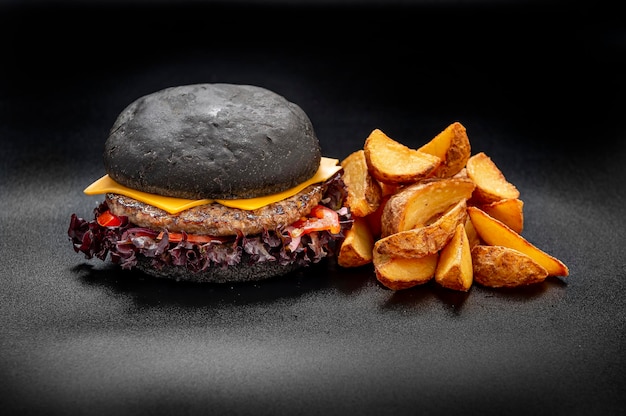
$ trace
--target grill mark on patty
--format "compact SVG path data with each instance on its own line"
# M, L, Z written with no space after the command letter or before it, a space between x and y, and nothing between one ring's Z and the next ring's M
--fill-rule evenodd
M323 184L315 184L307 187L297 194L284 200L273 203L255 210L245 210L227 207L217 203L208 204L194 207L176 214L171 214L161 209L123 195L108 193L106 197L106 201L112 213L119 216L127 216L130 222L136 225L153 229L204 235L223 236L237 235L238 230L245 235L259 234L265 229L271 230L278 229L293 223L310 212L312 208L321 201L325 188Z

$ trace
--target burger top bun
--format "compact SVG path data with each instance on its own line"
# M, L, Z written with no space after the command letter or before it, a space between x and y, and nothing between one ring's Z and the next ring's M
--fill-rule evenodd
M141 97L125 108L115 121L105 145L104 164L107 174L117 182L131 188L159 195L191 199L213 198L218 199L233 199L257 197L286 190L312 177L319 167L321 156L320 146L309 118L300 107L274 92L257 86L222 84L200 84L172 87Z

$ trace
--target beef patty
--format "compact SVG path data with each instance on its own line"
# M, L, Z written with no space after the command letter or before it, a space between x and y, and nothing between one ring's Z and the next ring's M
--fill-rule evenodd
M130 222L138 226L159 230L167 230L171 232L185 232L191 234L219 236L225 236L236 235L238 231L246 235L260 234L264 229L271 230L279 229L293 223L310 212L312 208L321 201L325 188L324 184L315 184L307 187L296 195L254 210L246 210L227 207L217 203L208 204L194 207L176 214L171 214L161 209L123 195L108 193L106 197L106 201L112 213L119 216L127 216Z

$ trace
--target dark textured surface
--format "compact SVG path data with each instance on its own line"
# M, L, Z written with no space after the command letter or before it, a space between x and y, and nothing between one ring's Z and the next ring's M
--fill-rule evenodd
M274 262L255 263L250 265L245 263L246 255L244 254L244 261L235 266L231 266L227 268L215 267L204 271L200 273L192 273L182 267L167 266L159 270L155 269L149 262L140 260L137 266L139 270L147 274L158 278L173 279L180 282L230 283L235 282L254 282L274 277L283 276L296 270L304 266L293 264L282 265Z
M317 171L321 156L319 143L310 120L300 107L274 92L257 86L219 83L174 86L140 97L123 110L114 123L104 147L104 166L107 173L116 181L131 188L161 195L191 199L234 199L258 197L280 192L293 187L311 178Z
M626 271L625 236L626 130L623 123L626 63L626 31L620 14L590 2L547 7L541 2L511 6L321 7L201 6L198 1L186 7L156 6L12 7L0 11L0 33L4 45L0 81L0 262L3 266L0 298L0 409L10 415L161 414L516 414L561 415L622 414L626 408ZM86 261L73 251L66 235L71 212L89 215L100 198L84 196L82 189L103 174L102 148L118 111L137 97L167 87L200 82L248 83L269 88L301 106L311 118L325 156L342 158L360 146L374 127L410 146L420 146L456 119L466 127L474 152L485 151L520 191L526 213L524 237L569 266L571 276L516 290L490 290L474 285L468 294L444 290L433 284L394 293L378 285L371 269L345 270L326 264L260 283L219 286L169 282L119 270L99 261ZM294 50L284 39L297 39L300 46ZM140 48L128 39L143 39Z

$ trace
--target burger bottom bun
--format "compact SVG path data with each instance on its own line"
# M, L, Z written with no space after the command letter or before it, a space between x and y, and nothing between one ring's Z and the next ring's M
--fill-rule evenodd
M178 281L182 281L208 283L225 283L248 282L263 280L284 275L303 267L303 265L294 263L283 265L273 261L257 262L252 264L248 264L249 257L246 252L242 257L241 262L235 265L225 267L215 266L199 272L195 272L188 269L184 266L167 265L160 269L153 268L149 258L138 256L137 263L135 267L145 273L154 277L172 279Z

